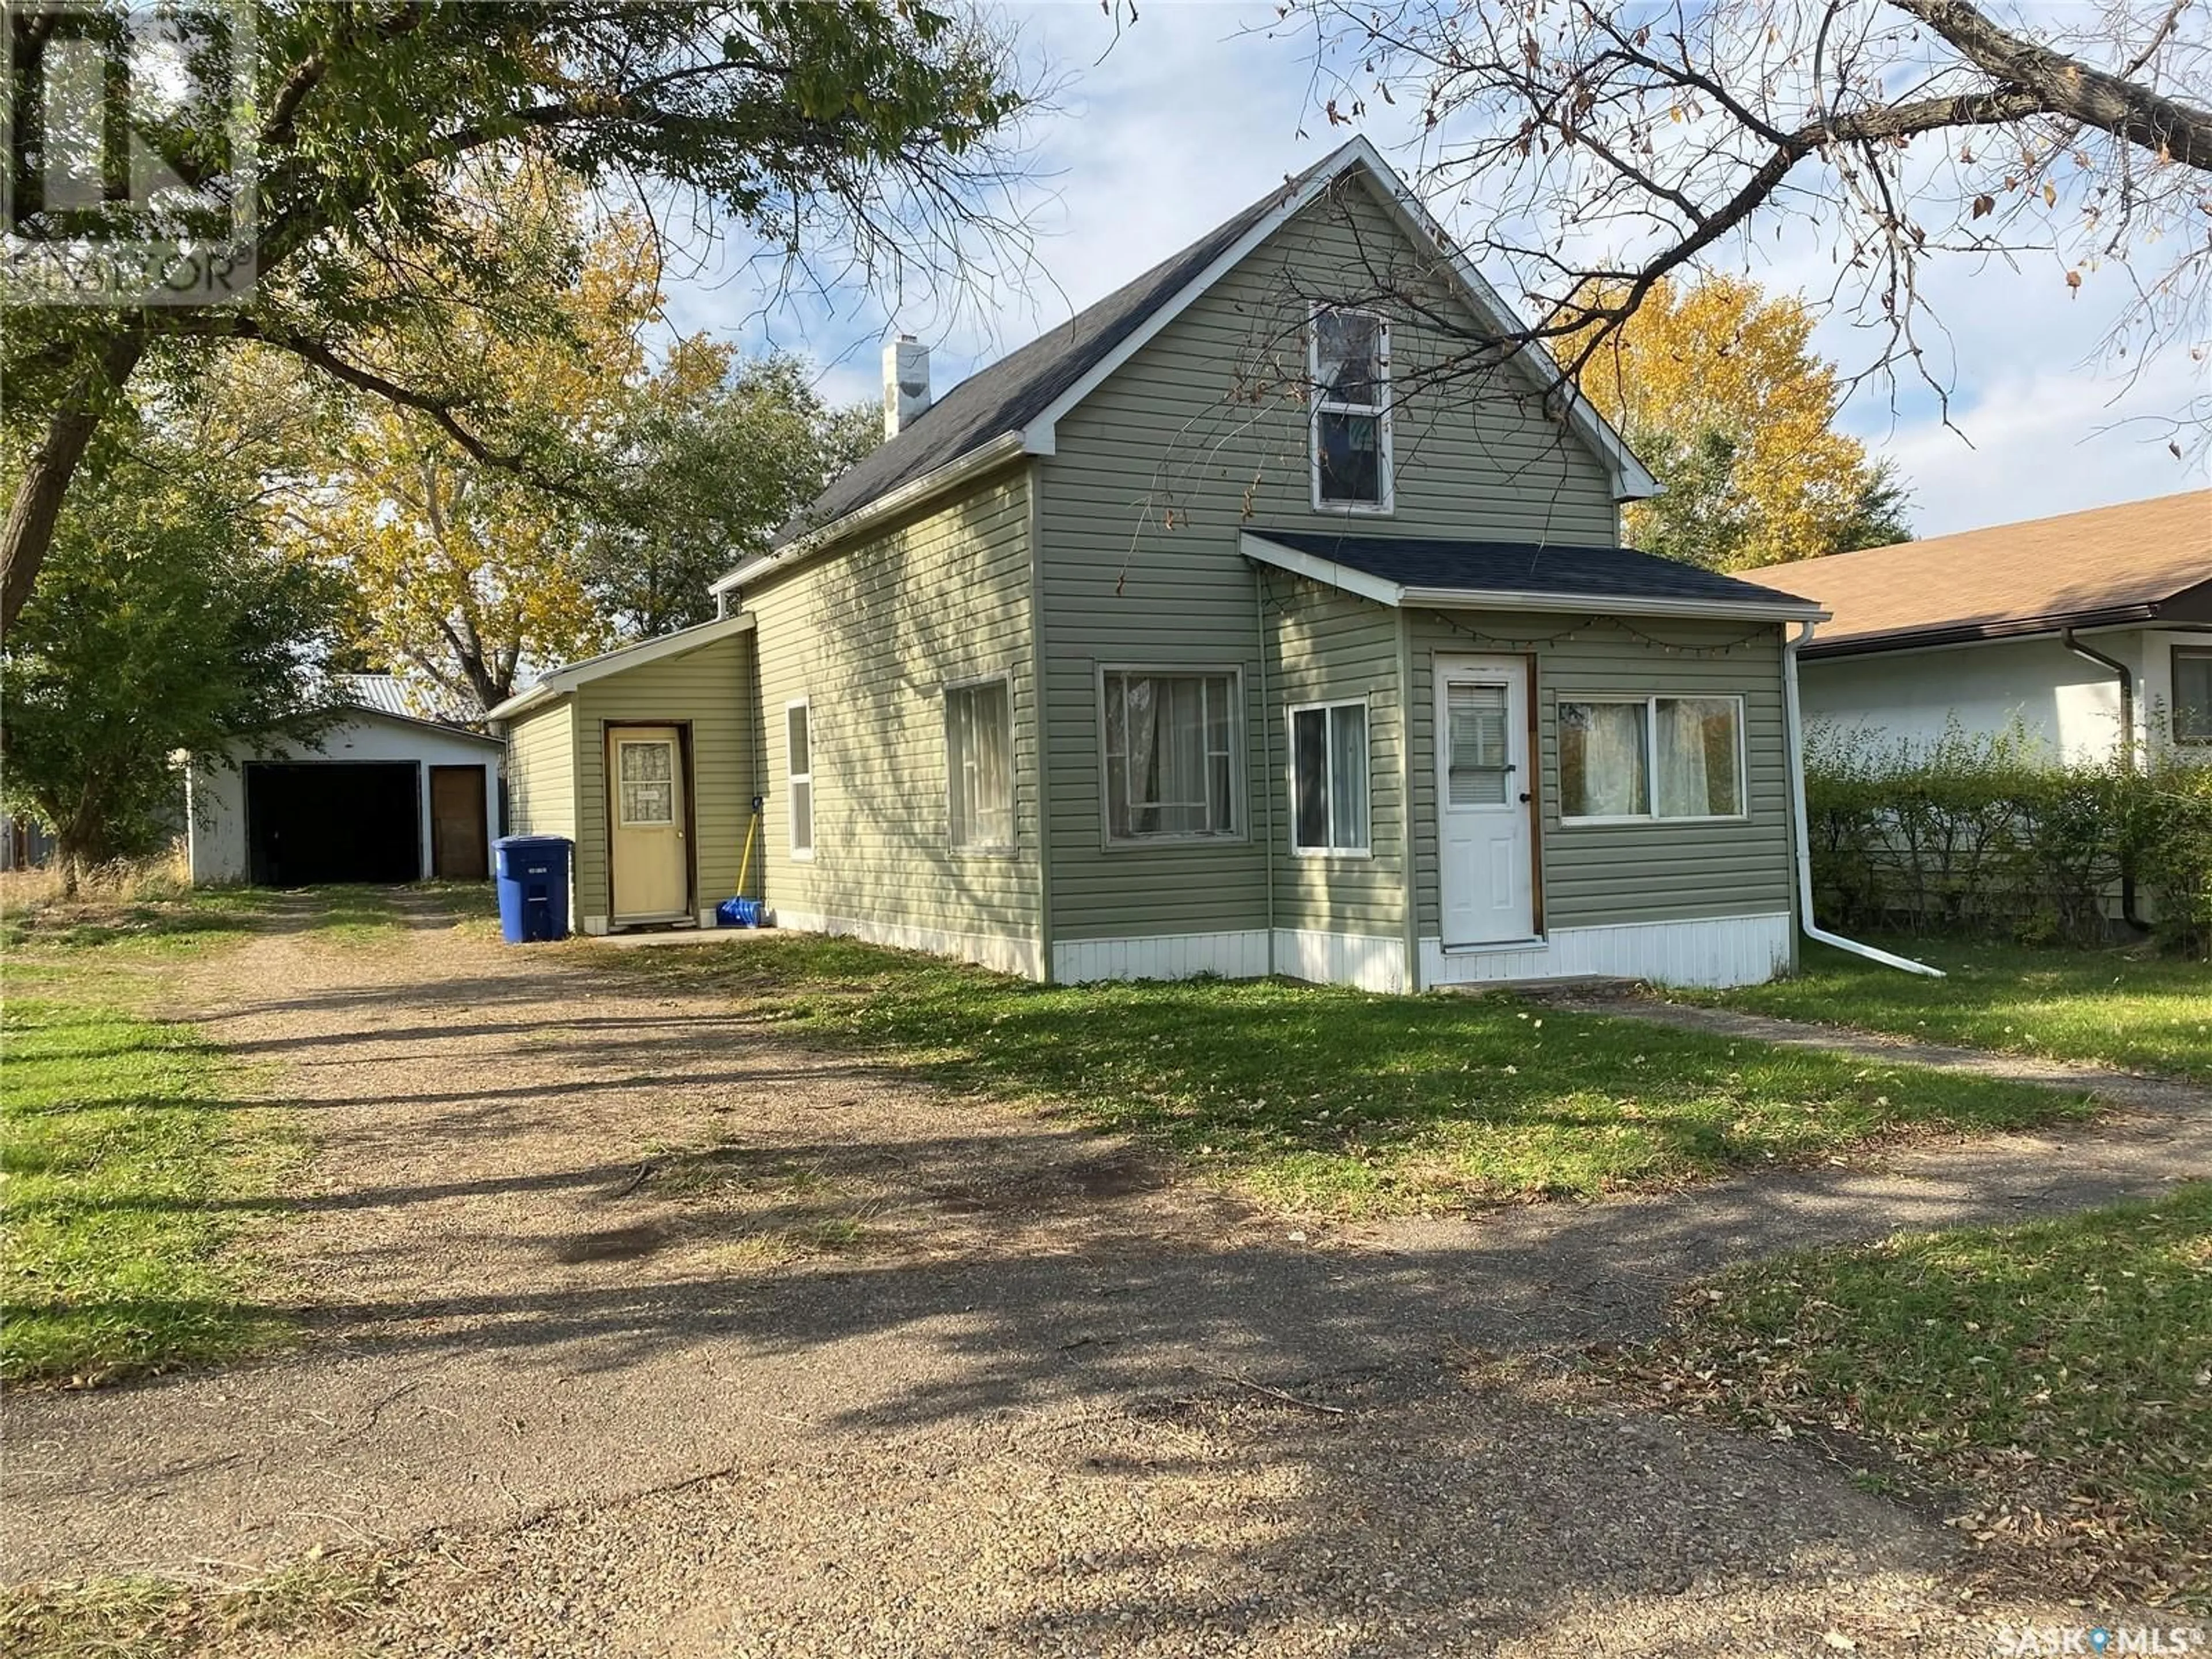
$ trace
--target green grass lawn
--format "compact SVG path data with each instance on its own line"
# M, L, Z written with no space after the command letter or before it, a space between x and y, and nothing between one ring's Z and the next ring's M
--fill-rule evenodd
M179 889L159 896L72 901L48 898L9 909L0 920L0 947L12 952L101 953L134 959L185 957L240 942L261 925L283 897L265 890L239 888Z
M228 1102L224 1062L188 1028L154 1021L115 1003L103 977L84 969L10 963L0 1023L0 1170L4 1170L6 1228L0 1247L0 1378L86 1386L249 1352L281 1337L281 1323L249 1299L252 1265L235 1247L270 1210L273 1177L288 1149L269 1127Z
M2039 1548L2070 1579L2117 1572L2135 1586L2163 1586L2197 1601L2212 1599L2212 1184L2195 1184L2162 1200L2024 1226L1899 1237L1872 1248L1808 1253L1733 1269L1688 1298L1682 1329L1660 1346L1659 1366L1682 1400L1739 1417L1868 1437L1905 1465L1961 1489L1978 1536Z
M2038 1054L2212 1082L2212 963L2129 953L1904 939L1869 940L1946 970L1942 981L1903 973L1827 947L1808 945L1800 976L1723 993L1668 992L1669 998L1943 1042Z
M1277 981L1152 983L1056 988L846 941L789 934L715 949L614 951L580 945L612 970L714 986L811 1039L876 1052L948 1085L1049 1105L1096 1127L1133 1134L1273 1207L1352 1215L1432 1212L1524 1195L1589 1194L1626 1187L1661 1187L1771 1163L1812 1160L1921 1129L1973 1133L2088 1115L2086 1102L2069 1093L1737 1042L1493 998L1382 996Z

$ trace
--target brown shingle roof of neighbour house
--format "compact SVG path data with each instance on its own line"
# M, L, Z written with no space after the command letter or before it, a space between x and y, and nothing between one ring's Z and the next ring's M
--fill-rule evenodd
M2202 490L1762 568L1751 579L1814 599L1833 613L1804 652L1810 658L2057 631L2062 629L2161 620L2212 622L2212 490Z

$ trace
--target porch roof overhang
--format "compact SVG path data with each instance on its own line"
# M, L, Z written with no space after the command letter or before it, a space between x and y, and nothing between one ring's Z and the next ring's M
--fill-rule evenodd
M511 697L487 712L486 720L509 721L553 701L592 681L652 662L680 655L754 629L756 620L747 613L714 619L562 666L545 675L527 690Z
M1533 544L1249 530L1241 534L1241 551L1257 563L1285 570L1392 608L1484 609L1791 622L1824 620L1829 613L1812 600L1630 549L1544 546Z

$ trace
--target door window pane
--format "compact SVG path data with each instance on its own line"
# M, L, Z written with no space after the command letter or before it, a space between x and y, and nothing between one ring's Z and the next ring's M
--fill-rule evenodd
M661 825L673 823L674 744L665 740L617 742L619 817L624 825Z
M1108 833L1112 839L1139 839L1156 836L1226 835L1235 833L1238 795L1233 744L1237 705L1234 677L1110 672L1103 677Z
M1559 706L1560 811L1567 818L1646 816L1650 811L1646 703L1639 702L1561 702Z
M1447 687L1447 803L1453 806L1499 805L1507 802L1510 780L1508 687L1496 683L1452 683Z
M1010 697L1006 681L949 690L945 696L951 845L961 849L1006 849L1013 846Z

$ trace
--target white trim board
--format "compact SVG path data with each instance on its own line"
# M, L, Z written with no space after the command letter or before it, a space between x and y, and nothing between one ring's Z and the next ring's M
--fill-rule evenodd
M1447 952L1437 937L1424 936L1419 942L1421 988L1569 977L1609 976L1687 986L1724 987L1761 982L1789 969L1795 923L1788 912L1555 929L1541 942L1519 948Z
M971 933L797 911L777 907L774 910L774 926L788 930L856 939L868 943L966 961L1003 973L1032 980L1043 978L1043 955L1039 940L1032 937Z

